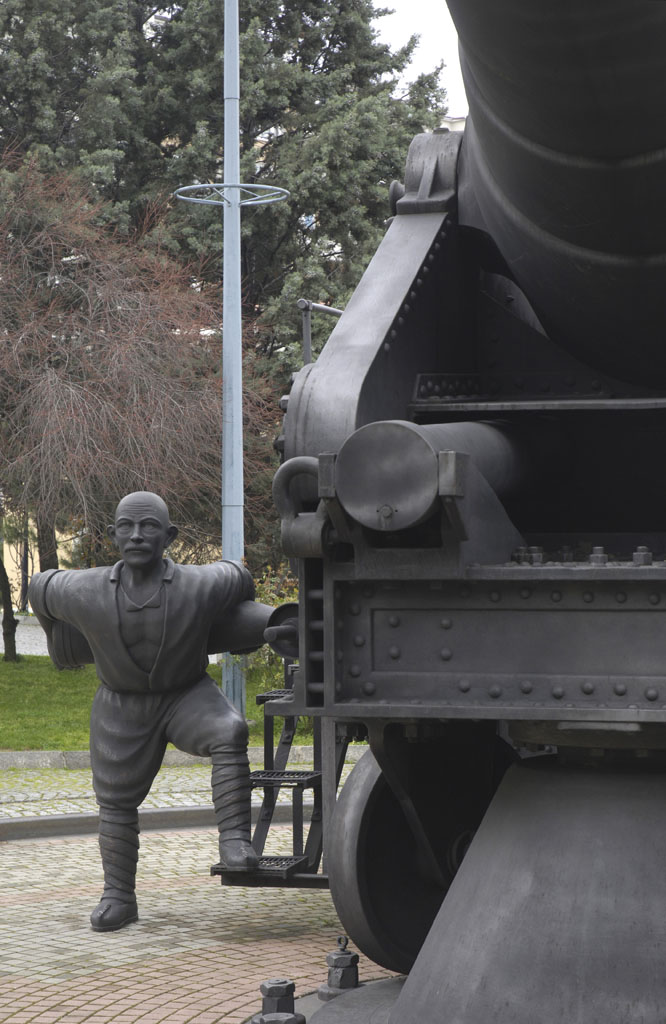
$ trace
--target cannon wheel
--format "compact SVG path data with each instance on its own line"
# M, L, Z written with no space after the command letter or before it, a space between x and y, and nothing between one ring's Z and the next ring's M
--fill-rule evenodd
M456 806L444 811L441 781L430 770L428 751L423 751L419 787L421 813L437 817L437 824L429 829L435 841L445 883L444 887L427 878L420 869L417 845L401 808L371 751L367 751L353 769L337 801L326 846L326 861L332 897L342 925L359 949L379 965L400 973L409 973L457 870L504 771L514 755L501 743L499 767L485 793L480 795L478 781L467 778L464 770L455 773Z

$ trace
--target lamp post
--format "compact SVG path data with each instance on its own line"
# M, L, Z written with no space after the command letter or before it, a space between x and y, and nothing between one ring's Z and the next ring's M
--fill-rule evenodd
M222 434L222 554L225 559L242 560L244 556L244 495L243 472L242 383L242 327L240 253L240 215L242 206L265 204L285 199L289 194L286 190L272 186L240 184L240 143L239 120L240 97L239 74L239 31L238 0L224 0L224 183L185 186L176 191L177 198L192 202L222 205L224 212L223 251L223 340L222 363L223 385ZM223 662L223 688L226 695L243 714L245 709L245 689L240 664L227 654Z

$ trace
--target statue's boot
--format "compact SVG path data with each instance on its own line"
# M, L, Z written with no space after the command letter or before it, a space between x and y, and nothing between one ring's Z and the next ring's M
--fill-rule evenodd
M139 919L135 893L135 880L139 846L138 812L134 811L122 811L100 806L99 823L99 844L104 875L104 889L102 897L90 916L92 929L96 931L115 931Z
M245 871L254 870L258 867L259 859L250 842L251 826L251 790L248 758L246 753L212 752L212 783L213 800L219 834L220 865L227 871Z

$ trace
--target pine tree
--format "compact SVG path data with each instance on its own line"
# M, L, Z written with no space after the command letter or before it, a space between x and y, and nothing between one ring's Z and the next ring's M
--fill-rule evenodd
M246 309L250 316L260 313L272 329L264 334L269 350L298 336L298 295L343 306L383 231L389 180L401 176L409 140L417 132L436 125L445 109L437 68L397 95L399 76L408 64L416 40L394 54L378 40L371 22L379 13L371 0L241 0L241 121L242 175L245 181L280 185L292 193L288 202L243 212L243 268ZM167 220L154 214L179 185L222 179L223 0L183 0L177 5L148 4L143 0L5 0L0 11L0 141L37 154L46 169L77 169L113 207L110 216L123 231L141 227L146 238L184 259L205 258L210 279L219 278L222 231L221 211L175 203Z

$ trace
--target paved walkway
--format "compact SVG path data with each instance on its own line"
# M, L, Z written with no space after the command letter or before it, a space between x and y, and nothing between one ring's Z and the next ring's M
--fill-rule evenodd
M141 920L119 932L103 935L91 932L87 916L101 893L102 873L94 834L0 842L0 1023L41 1024L88 1022L99 1024L239 1024L260 1009L259 983L271 977L288 977L296 982L298 996L314 991L326 978L325 954L333 949L341 929L327 891L222 887L208 871L217 858L215 830L211 828L143 831L137 885ZM91 806L89 770L0 768L0 825L29 812L48 821L50 814ZM207 766L163 768L151 797L157 803L202 800L209 796ZM286 826L277 826L266 853L289 853L290 832ZM366 980L386 976L387 972L361 957L361 975Z
M16 645L18 653L27 654L44 655L48 654L45 633L37 620L34 616L18 615L19 624L16 633ZM4 652L4 638L0 629L0 652Z
M261 1009L260 982L272 977L291 977L298 997L314 991L326 980L325 954L334 949L341 930L328 891L223 887L208 871L217 858L215 828L145 829L152 812L173 811L176 817L187 808L210 815L210 768L173 753L159 774L144 807L137 889L140 921L116 933L96 934L89 927L89 913L101 894L102 875L95 835L49 836L49 825L63 815L93 816L95 809L86 754L71 755L43 752L15 755L0 752L0 1024L219 1024L239 1024ZM18 627L21 653L44 653L42 631L32 623ZM290 830L278 825L266 853L289 854ZM12 828L31 820L37 824L38 837L8 841ZM361 956L360 972L363 980L385 977L388 973ZM84 819L63 819L66 828Z

